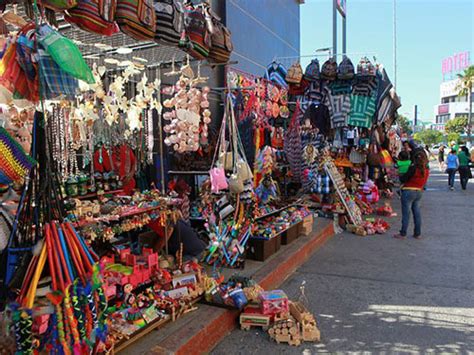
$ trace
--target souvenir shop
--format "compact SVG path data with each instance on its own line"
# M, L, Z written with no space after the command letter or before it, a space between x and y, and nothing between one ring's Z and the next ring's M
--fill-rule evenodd
M390 206L375 207L381 195L391 195L392 164L401 143L392 127L400 103L383 67L363 58L355 67L347 56L339 64L332 57L320 65L316 58L303 70L298 60L287 68L275 60L260 77L237 70L229 60L232 50L231 34L206 2L195 4L163 0L45 0L23 6L7 5L0 17L1 46L0 79L0 219L1 283L0 352L24 354L41 353L114 353L125 348L142 334L160 327L196 309L203 302L241 309L241 327L263 326L273 340L293 344L320 339L315 320L303 302L290 302L282 290L264 291L257 283L238 273L249 259L263 261L299 237L312 235L314 216L328 217L359 235L382 233L389 226L381 219L364 220L363 214L391 215ZM234 276L224 280L222 269L236 269Z

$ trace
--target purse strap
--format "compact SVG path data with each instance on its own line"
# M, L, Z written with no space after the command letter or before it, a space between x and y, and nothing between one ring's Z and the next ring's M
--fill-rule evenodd
M225 139L227 114L225 110L224 115L222 121L221 126L216 144L216 146L211 166L211 168L215 167L216 160L217 160L220 155L221 152L225 152Z

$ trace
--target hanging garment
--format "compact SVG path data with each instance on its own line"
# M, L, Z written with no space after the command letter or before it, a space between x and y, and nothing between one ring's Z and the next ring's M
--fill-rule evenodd
M302 163L303 149L301 139L300 120L302 116L300 107L299 103L298 103L288 128L285 133L284 144L284 149L292 174L292 180L295 182L300 182L302 173Z
M313 128L318 128L323 135L328 136L330 129L330 117L329 110L327 106L323 104L311 104L307 109L304 115L305 120L309 119Z
M378 81L376 77L364 77L356 76L355 82L354 82L352 90L352 94L356 95L367 96L372 96L374 93L375 90L375 95L377 95L377 85Z
M328 90L325 100L325 103L329 110L330 118L331 116L330 122L331 128L338 128L342 127L347 126L348 116L350 112L351 107L350 94L350 90L349 92ZM351 87L346 85L345 91L347 91L347 87ZM337 94L334 93L337 92Z
M369 96L361 95L354 95L354 93L351 97L351 109L348 124L352 126L358 127L371 128L372 122L376 109L376 95Z
M267 66L267 71L266 69L265 77L266 79L278 84L283 87L287 89L288 85L286 81L287 69L280 63L278 63L274 61L275 62L273 62Z
M238 127L239 133L241 138L248 164L253 167L255 159L255 148L256 150L255 141L255 127L253 121L253 116L249 116L238 123Z

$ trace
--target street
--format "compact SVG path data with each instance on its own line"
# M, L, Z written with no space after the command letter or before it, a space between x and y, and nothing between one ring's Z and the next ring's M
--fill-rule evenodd
M396 196L391 202L399 216L387 219L392 225L391 230L384 235L360 237L347 233L336 235L280 287L293 299L298 299L300 285L305 281L305 291L311 310L317 318L322 336L321 344L305 343L298 347L272 342L267 334L257 328L249 331L236 330L228 336L213 350L213 354L245 354L351 352L357 351L424 354L429 353L468 353L474 351L474 235L472 214L474 210L474 184L471 180L466 192L461 190L458 175L456 181L456 191L447 190L447 176L432 165L432 171L422 204L423 216L422 239L397 240L391 237L400 227L400 211L399 200Z

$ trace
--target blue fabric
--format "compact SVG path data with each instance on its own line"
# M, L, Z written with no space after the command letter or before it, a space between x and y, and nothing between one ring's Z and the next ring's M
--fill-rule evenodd
M400 231L400 235L406 236L410 220L410 212L414 213L413 214L414 222L414 236L421 236L421 226L422 222L420 206L420 202L423 195L423 191L415 190L402 190L401 194L402 216L402 226Z
M457 169L459 164L457 155L453 154L449 154L446 159L447 169Z

